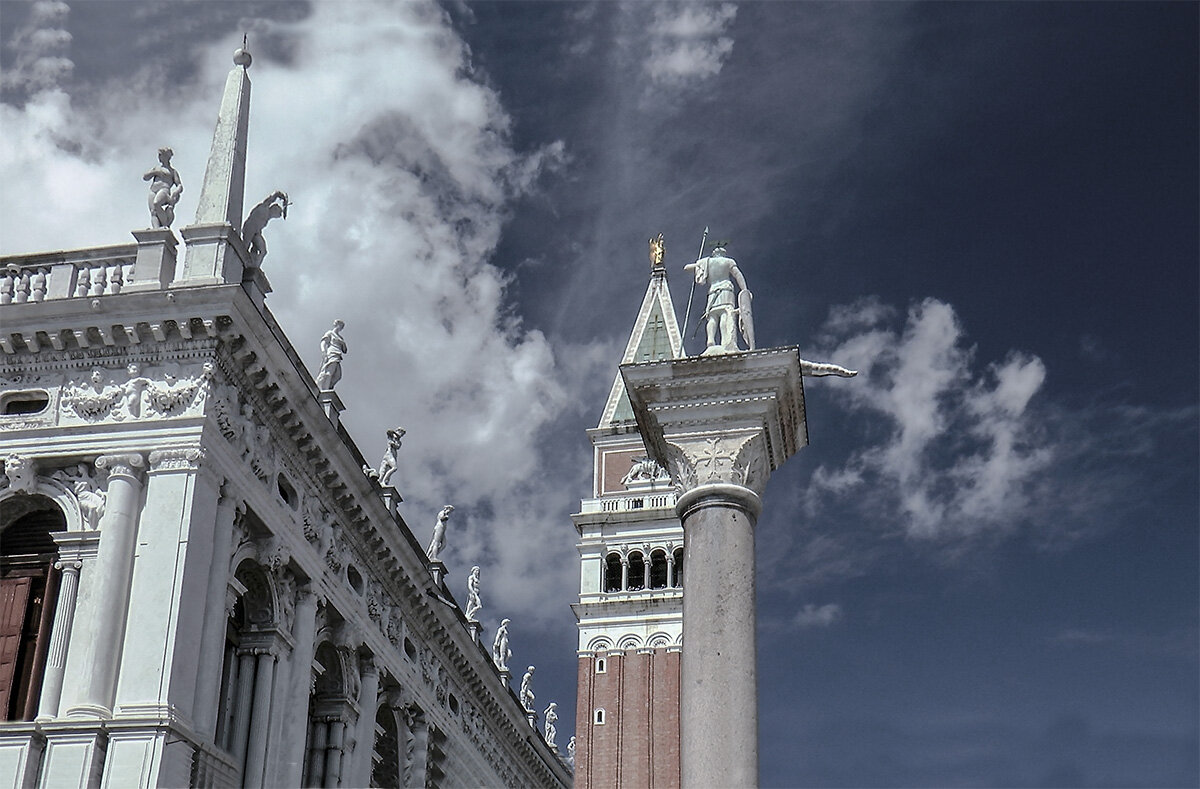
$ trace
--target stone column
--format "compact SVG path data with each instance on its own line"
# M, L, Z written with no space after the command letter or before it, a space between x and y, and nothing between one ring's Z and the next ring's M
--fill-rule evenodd
M96 467L108 470L106 509L101 528L92 593L96 601L96 617L89 664L85 669L87 680L81 703L67 712L68 716L89 717L110 717L114 695L119 647L122 643L128 610L132 563L141 497L140 471L146 464L144 457L137 453L100 456L95 463Z
M61 574L53 625L37 718L41 720L57 717L65 672L67 650L72 628L77 596L79 575L83 563L78 560L56 561L55 566Z
M194 704L194 721L197 732L203 736L214 737L219 703L218 693L221 676L226 636L226 598L236 501L232 498L227 486L222 486L214 527L213 554L209 573L199 654L199 667Z
M255 674L255 657L252 650L247 649L240 652L238 658L238 676L231 745L234 762L241 768L244 764L251 721Z
M304 776L307 715L312 677L311 669L315 647L314 642L318 599L308 583L298 589L293 634L294 646L291 658L292 667L289 676L290 693L287 708L289 712L285 722L281 745L284 750L282 758L282 784L288 786L301 786Z
M341 778L345 722L340 719L333 719L328 724L328 739L326 747L324 781L323 786L330 787L339 787Z
M379 672L372 657L362 657L360 661L362 676L361 688L359 700L359 715L355 736L356 742L353 762L354 766L348 777L347 786L366 786L370 785L372 762L375 739L375 722L377 709L379 681Z
M754 529L761 507L761 496L770 474L807 442L800 360L795 347L622 366L621 370L641 435L650 455L667 469L680 492L675 508L684 529L684 561L691 579L683 597L684 646L681 664L681 765L683 786L752 787L758 781Z
M626 592L629 588L629 571L630 573L629 557L627 552L623 552L621 555L621 590Z
M246 752L246 764L243 776L243 786L252 789L263 786L268 744L268 734L271 717L271 697L274 684L276 658L275 649L256 649L254 680L253 709Z

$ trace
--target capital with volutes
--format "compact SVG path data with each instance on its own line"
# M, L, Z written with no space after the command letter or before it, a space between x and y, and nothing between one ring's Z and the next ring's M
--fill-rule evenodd
M146 467L146 459L141 453L120 453L100 456L95 460L95 467L105 469L108 473L110 481L115 478L125 478L131 482L139 483L142 469Z

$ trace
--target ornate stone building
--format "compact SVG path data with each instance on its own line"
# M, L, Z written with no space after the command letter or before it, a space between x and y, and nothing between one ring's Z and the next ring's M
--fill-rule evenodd
M682 645L683 530L675 511L676 496L666 470L648 457L621 376L617 374L598 426L588 432L594 448L594 488L573 519L580 536L580 599L574 608L579 624L575 770L577 787L668 787L680 785L680 653ZM621 364L683 358L682 342L660 255L652 255L651 278Z
M195 221L181 230L186 250L176 250L169 152L164 152L151 200L152 228L133 232L137 243L0 258L0 457L0 787L263 786L566 786L572 778L557 754L531 728L520 704L396 508L400 496L363 471L365 460L339 424L340 402L332 390L321 392L265 306L262 225L288 202L268 197L242 225L250 57L240 49L227 82Z

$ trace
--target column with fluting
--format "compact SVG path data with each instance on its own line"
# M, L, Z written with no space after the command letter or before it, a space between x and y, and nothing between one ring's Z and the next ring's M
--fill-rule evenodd
M219 708L219 688L226 644L226 599L236 503L227 484L222 486L218 502L214 528L212 561L209 573L199 654L199 667L194 704L194 721L197 732L205 736L215 736L217 712Z
M375 730L379 683L379 673L373 658L368 655L360 658L362 677L359 701L359 716L355 733L356 742L353 757L353 769L350 774L348 784L352 786L368 786L370 782L375 738Z
M307 714L311 686L318 599L309 583L298 588L292 637L294 641L289 676L290 689L288 707L292 712L285 721L281 745L284 749L282 774L284 786L300 786L304 778L305 764L306 727L309 723Z

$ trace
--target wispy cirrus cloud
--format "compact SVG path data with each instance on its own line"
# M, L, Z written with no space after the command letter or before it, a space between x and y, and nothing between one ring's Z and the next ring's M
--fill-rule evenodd
M809 603L805 605L795 616L793 621L796 626L801 628L828 627L841 619L843 614L842 607L836 603L830 603L819 605Z

